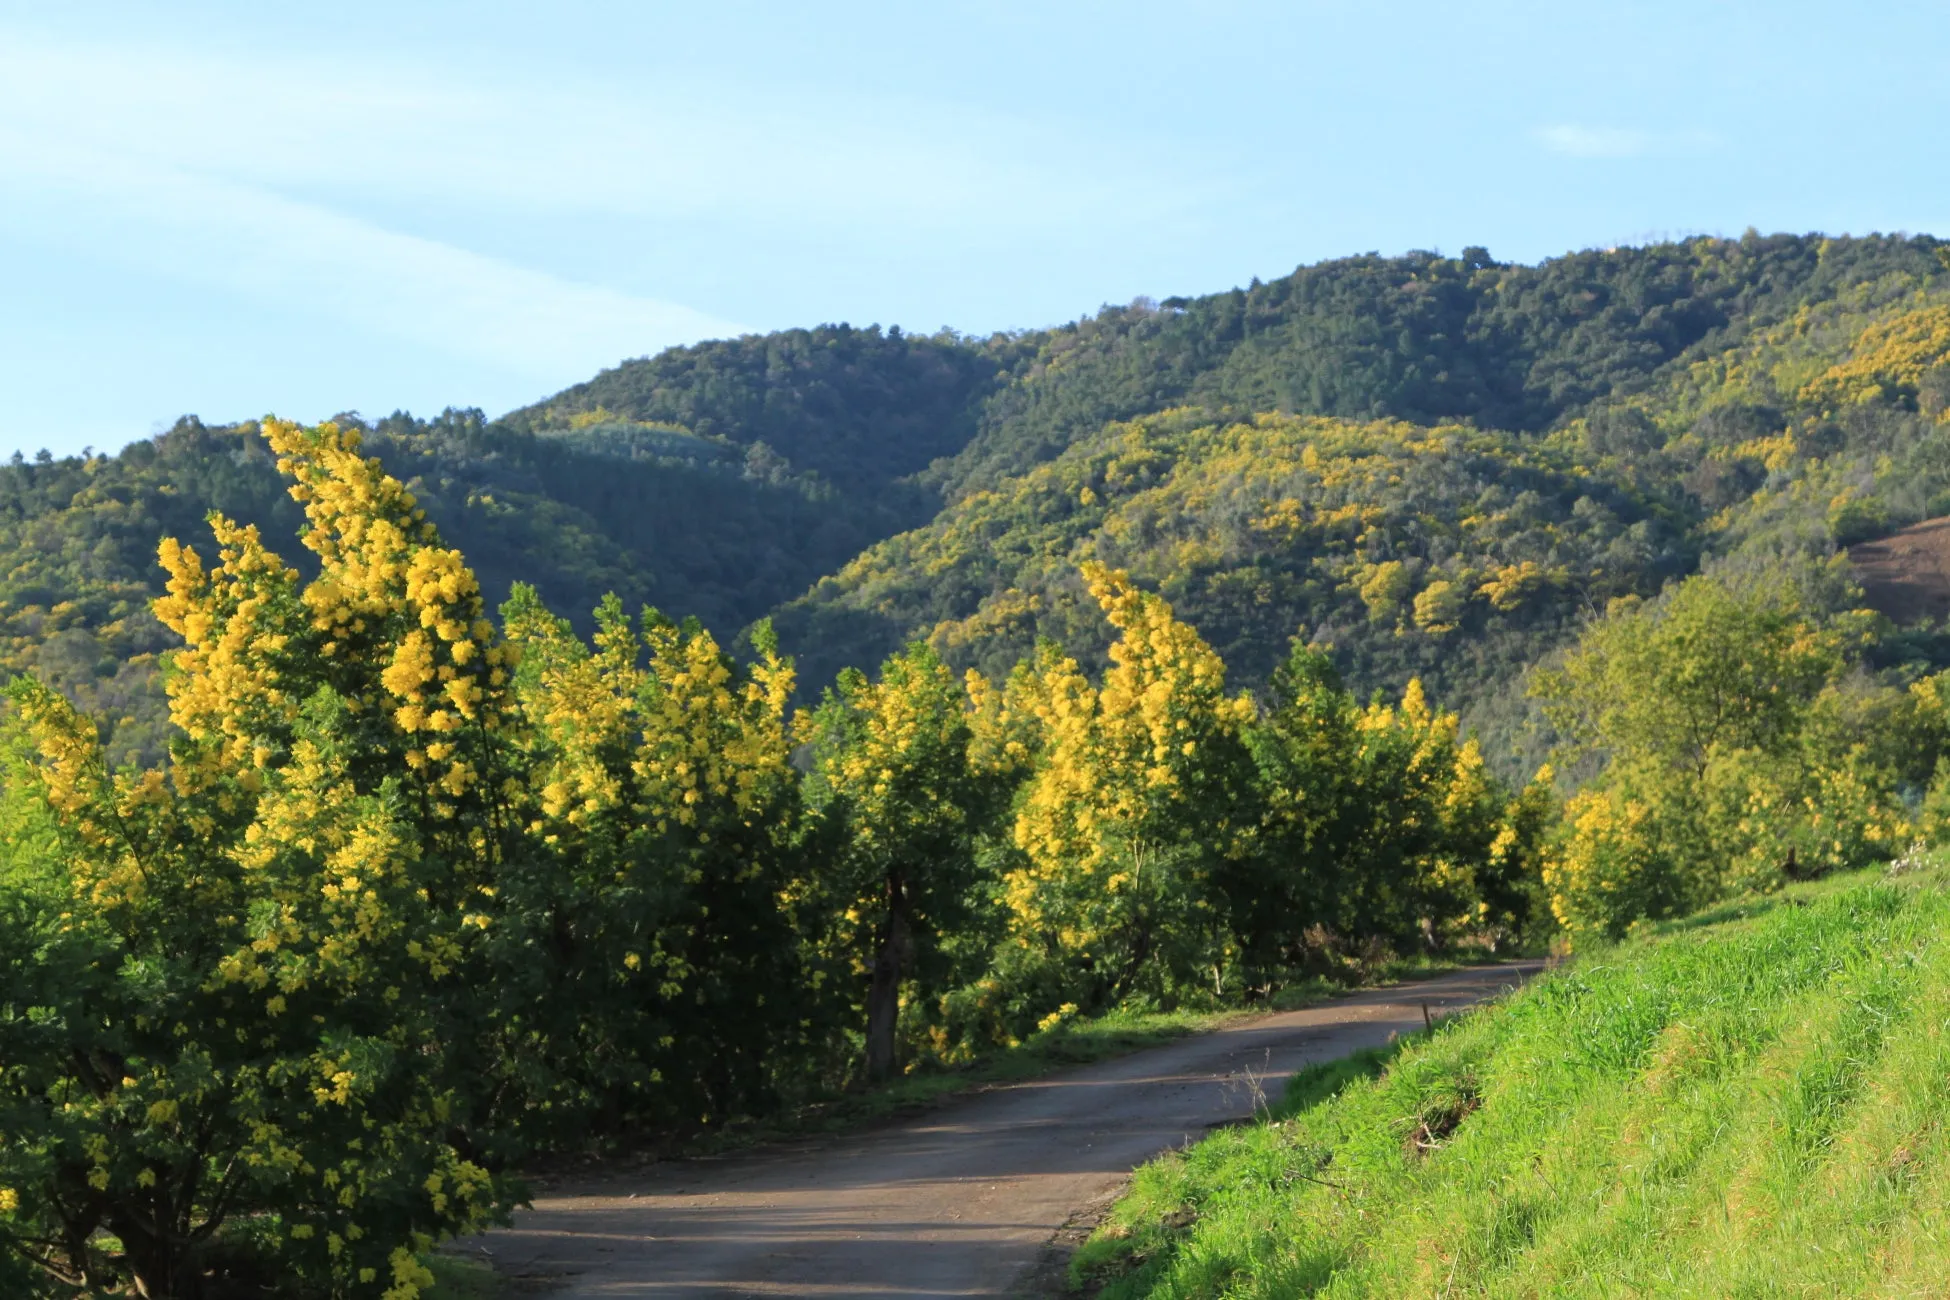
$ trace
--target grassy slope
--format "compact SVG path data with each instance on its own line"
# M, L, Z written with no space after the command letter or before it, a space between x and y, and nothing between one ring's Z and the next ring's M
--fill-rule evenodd
M1077 1275L1110 1296L1940 1295L1950 1275L1950 896L1950 872L1939 865L1896 881L1862 873L1673 923L1546 977L1509 1002L1438 1027L1432 1039L1300 1077L1275 1122L1224 1133L1144 1167L1106 1225L1076 1258Z

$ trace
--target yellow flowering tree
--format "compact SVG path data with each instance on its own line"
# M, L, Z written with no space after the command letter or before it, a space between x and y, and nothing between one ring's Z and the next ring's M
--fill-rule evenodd
M885 662L877 681L848 670L818 709L800 715L799 736L810 747L809 801L827 824L828 855L817 877L833 925L825 946L858 993L864 1012L866 1076L877 1081L894 1071L903 992L925 1004L960 974L952 957L981 927L977 864L980 839L994 816L1005 780L971 754L974 734L970 696L932 649L918 643Z
M695 623L678 625L650 610L633 622L613 596L598 609L593 645L586 645L528 589L519 586L503 612L511 641L524 652L517 682L522 764L533 799L523 807L529 856L503 879L505 923L490 941L496 960L497 1027L527 1089L548 1100L540 1109L562 1126L582 1130L592 1111L611 1127L628 1121L680 1127L766 1108L780 1086L803 1089L826 1026L810 1013L796 924L806 890L797 866L798 777L790 765L784 714L794 675L764 627L757 631L758 662L742 669Z
M1260 803L1252 850L1229 875L1234 923L1249 984L1320 962L1325 939L1439 947L1466 933L1512 937L1530 926L1541 839L1549 820L1548 777L1513 800L1488 771L1475 740L1461 738L1457 717L1430 708L1419 683L1412 680L1398 706L1377 700L1364 707L1344 688L1324 650L1298 643L1273 679L1272 708L1248 730Z
M155 612L184 639L166 679L176 736L167 769L110 772L92 723L31 678L9 692L27 753L8 796L35 809L50 848L39 891L44 949L10 987L5 1032L0 1168L10 1248L58 1282L102 1291L130 1283L148 1297L191 1297L225 1273L403 1300L431 1280L416 1256L441 1235L482 1223L508 1201L508 1188L485 1166L468 1044L476 1039L468 977L508 825L498 774L511 656L485 622L475 578L428 524L411 495L332 424L309 429L272 421L263 429L308 516L304 539L321 568L307 584L251 530L213 516L218 562L164 542L169 585Z
M1228 938L1214 873L1233 850L1248 768L1240 732L1254 711L1250 699L1225 695L1225 668L1216 653L1157 596L1137 589L1126 574L1093 564L1083 570L1090 591L1117 633L1102 686L1093 686L1073 659L1044 656L1033 697L1042 737L1036 767L1019 800L1012 837L1021 857L1004 882L1014 946L1055 967L1079 1000L1099 1002L1139 992L1164 997L1191 982L1210 985L1227 960Z
M1543 877L1554 916L1574 940L1595 937L1617 937L1635 919L1668 915L1684 907L1689 896L1679 865L1663 838L1655 807L1623 786L1582 790L1568 800L1563 823L1544 863Z

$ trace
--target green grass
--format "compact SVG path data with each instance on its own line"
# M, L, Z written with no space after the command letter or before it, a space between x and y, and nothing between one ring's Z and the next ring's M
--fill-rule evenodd
M1394 1047L1303 1073L1270 1123L1227 1131L1148 1165L1073 1263L1073 1281L1106 1297L1941 1296L1950 1288L1950 874L1941 863L1897 880L1860 872L1653 928L1545 976L1505 1003L1465 1015Z
M484 1262L436 1253L422 1257L435 1276L434 1287L422 1293L422 1300L499 1300L517 1294L511 1282L503 1278Z

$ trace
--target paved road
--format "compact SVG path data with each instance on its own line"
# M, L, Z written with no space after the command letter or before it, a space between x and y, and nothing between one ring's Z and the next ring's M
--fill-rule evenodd
M506 1229L469 1243L511 1274L560 1276L562 1298L803 1296L894 1297L1007 1296L1019 1287L1050 1239L1080 1209L1103 1200L1138 1163L1253 1109L1253 1078L1273 1098L1294 1069L1377 1044L1423 1023L1424 1005L1436 1016L1493 996L1535 972L1538 963L1511 963L1353 995L1300 1011L1276 1014L1063 1074L987 1091L910 1120L830 1141L711 1160L673 1162L610 1179L554 1188Z

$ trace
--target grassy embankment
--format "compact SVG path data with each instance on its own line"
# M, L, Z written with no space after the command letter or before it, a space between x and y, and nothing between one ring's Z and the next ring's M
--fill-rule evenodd
M1899 878L1861 872L1662 925L1547 976L1504 1004L1461 1016L1393 1048L1302 1074L1269 1123L1225 1132L1148 1165L1073 1264L1073 1278L1105 1296L1939 1296L1950 1286L1950 869L1940 854Z

